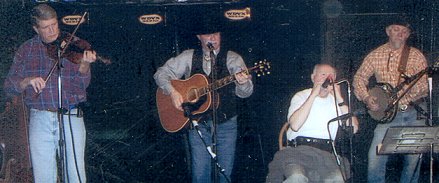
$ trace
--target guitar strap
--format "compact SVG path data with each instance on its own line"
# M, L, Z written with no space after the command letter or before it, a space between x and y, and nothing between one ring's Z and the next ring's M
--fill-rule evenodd
M398 66L398 70L400 74L398 80L398 84L400 84L402 76L405 74L406 69L409 55L410 51L410 46L409 46L406 44L403 49L401 54L399 68Z
M193 75L198 73L203 74L205 75L203 71L203 51L200 49L195 49L194 52L193 56L191 69L191 73L189 73L189 76ZM211 82L209 77L209 82Z

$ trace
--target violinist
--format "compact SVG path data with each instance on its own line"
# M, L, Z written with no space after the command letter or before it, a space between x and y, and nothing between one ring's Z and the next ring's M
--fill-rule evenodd
M57 153L59 153L59 144L60 135L59 121L63 122L65 137L65 165L66 172L62 173L66 182L86 182L86 177L84 159L86 132L81 110L77 105L86 100L86 89L90 82L91 77L90 64L96 61L96 53L91 50L82 51L78 60L73 61L68 58L51 52L62 49L58 44L60 37L56 10L46 4L39 4L32 9L31 16L32 27L36 35L21 45L15 54L13 62L4 84L4 90L7 96L22 95L29 110L29 126L28 124L30 153L34 178L35 183L55 183L59 179L57 169ZM61 78L62 87L61 94L62 108L59 107L58 97L59 87L58 78ZM46 76L57 62L63 65L54 71L51 77ZM73 40L81 40L75 36ZM54 44L56 49L52 49Z

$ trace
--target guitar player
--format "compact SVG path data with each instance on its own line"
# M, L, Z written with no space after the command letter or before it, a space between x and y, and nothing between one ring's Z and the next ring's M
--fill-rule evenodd
M407 41L411 33L411 28L404 17L398 17L385 26L385 31L388 37L388 41L370 52L364 59L360 67L354 76L353 82L354 92L357 98L361 101L365 103L369 111L374 111L385 110L383 106L378 105L383 96L373 96L367 89L369 78L375 77L377 83L385 83L389 84L394 88L409 77L414 75L425 69L427 65L426 59L420 50L407 45ZM385 123L378 123L374 131L374 136L368 154L368 182L378 183L385 182L386 168L386 164L390 155L377 155L376 150L377 145L382 141L388 128L395 126L425 126L425 120L417 120L417 112L412 105L416 101L428 95L428 86L427 77L424 75L399 101L396 107L396 114L392 120ZM403 161L400 182L418 182L420 169L419 154L411 154L409 155L403 155ZM406 84L398 93L398 97L409 88Z
M183 112L182 102L184 102L182 96L171 83L171 80L186 79L195 74L203 74L211 81L228 75L235 74L236 81L235 84L228 85L215 91L219 96L219 105L217 109L216 122L216 139L217 159L220 166L225 170L224 174L227 178L218 174L212 173L211 157L208 153L205 146L198 135L196 130L192 128L188 130L189 141L191 153L192 182L199 182L206 183L211 182L213 176L219 176L220 182L226 182L230 181L234 161L237 132L237 104L236 97L245 98L249 97L253 92L253 85L250 75L236 73L246 69L246 65L240 55L221 46L221 25L215 20L206 18L201 20L198 26L194 27L191 33L197 37L200 42L200 48L186 50L177 56L169 59L163 66L159 67L154 75L154 78L159 88L163 90L166 95L171 95L173 106ZM207 145L212 145L212 135L213 123L211 113L206 112L198 123L198 127Z

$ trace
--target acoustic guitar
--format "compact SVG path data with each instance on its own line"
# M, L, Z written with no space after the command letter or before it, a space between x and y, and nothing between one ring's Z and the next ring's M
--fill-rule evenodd
M207 78L201 74L196 74L185 80L171 80L171 85L183 96L183 104L191 109L192 109L192 115L196 116L205 112L212 106L212 97L211 92L227 85L235 81L236 80L235 75L230 75L216 81L209 83ZM166 95L163 90L159 88L156 92L156 99L159 116L162 127L168 132L177 132L187 125L189 118L185 116L184 112L179 110L173 106L172 100L170 95ZM249 75L253 70L259 76L270 74L270 63L264 60L258 62L252 67L240 72Z

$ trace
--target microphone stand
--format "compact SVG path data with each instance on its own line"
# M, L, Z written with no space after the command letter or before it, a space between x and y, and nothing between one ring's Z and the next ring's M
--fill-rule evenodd
M347 119L348 123L347 125L345 121L346 120L341 120L341 124L342 130L344 130L348 129L350 154L350 159L351 163L349 168L350 178L350 182L353 182L353 172L351 166L352 168L353 158L353 131L352 120L352 116ZM347 115L351 113L351 96L350 83L346 80L342 80L342 81L334 83L332 85L334 93L334 100L336 104L337 117L339 117L338 108L347 103L344 102L339 104L337 102L337 97L335 94L335 84L339 84L346 81L347 85L348 97L347 96L348 111ZM332 148L338 165L343 176L343 170L341 167L340 157L336 151L334 140L335 142L335 140L336 139L332 140ZM329 135L331 138L331 135L329 129L329 122L328 125L328 129ZM346 178L345 176L342 177Z
M338 166L341 173L342 177L344 181L346 180L345 175L344 175L341 167L341 163L340 158L336 150L335 145L335 137L333 140L330 128L330 123L334 121L329 120L327 124L327 129L329 137L331 143L332 151L336 161L336 163ZM335 87L334 83L332 83L332 87L334 95L335 107L337 117L339 116L336 93L335 91ZM331 81L328 77L322 85L323 88L327 88ZM337 121L339 121L338 119ZM338 123L337 125L339 125Z
M349 118L348 118L347 122L348 122L346 129L348 130L349 141L350 155L350 165L349 169L350 173L350 182L353 183L353 177L354 177L352 169L354 163L353 156L353 128L352 117L355 117L353 116ZM351 87L349 81L346 80L347 85L348 97L347 95L348 107L348 112L350 113L352 112L351 97ZM341 123L344 124L346 123Z
M66 183L66 177L68 182L68 178L69 177L67 169L68 162L66 156L66 151L64 122L64 118L63 118L65 110L71 110L69 109L63 109L62 104L63 104L62 91L62 68L63 68L61 60L63 55L72 41L73 37L78 29L80 24L88 12L85 12L76 26L73 32L69 38L66 42L64 46L60 45L57 45L57 57L55 62L44 81L47 82L50 78L56 68L57 68L58 72L58 108L57 112L58 116L59 139L58 144L60 153L59 154L61 174L61 182ZM81 179L79 173L78 175L79 180Z
M66 181L66 177L69 177L67 169L68 164L66 156L65 138L64 125L64 120L63 115L64 111L62 107L63 100L62 97L62 68L63 68L61 60L61 56L62 52L58 47L58 60L56 66L57 64L58 76L58 107L57 114L58 118L59 138L58 144L60 153L59 154L60 163L59 165L62 172L61 173L61 182L65 183Z
M194 119L194 115L192 113L193 109L188 105L184 103L182 105L184 112L185 117L189 118L189 121L191 121L193 127L196 131L199 137L203 144L206 148L206 150L210 156L212 160L212 166L216 166L214 168L220 171L217 171L222 174L228 183L229 183L232 181L226 176L225 171L220 165L218 162L218 158L217 157L216 152L214 152L214 147L216 146L211 146L207 145L206 141L203 139L203 135L199 128L199 126L197 120ZM214 175L217 176L219 175Z
M216 109L218 101L216 99L216 89L211 91L212 109L212 150L214 154L217 154L217 146L216 148L217 140L217 109ZM216 56L215 54L213 45L211 43L207 43L207 47L208 47L210 51L211 67L211 79L213 83L216 79L217 75L216 60ZM218 183L220 169L218 169L217 163L215 163L216 159L217 158L213 157L212 167L213 173L212 175L213 183ZM227 180L227 176L225 176L226 178Z

